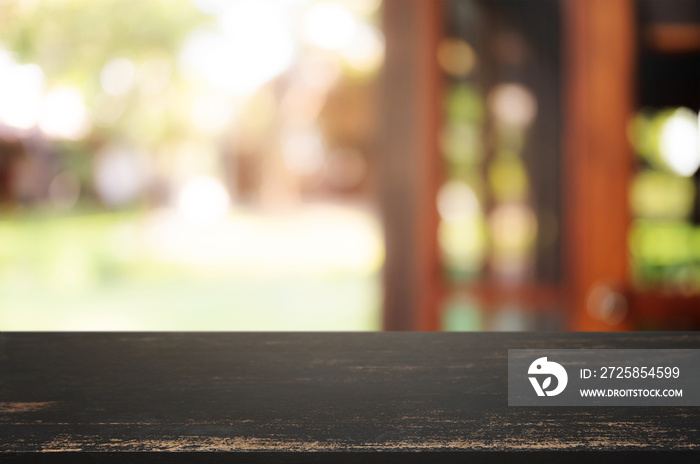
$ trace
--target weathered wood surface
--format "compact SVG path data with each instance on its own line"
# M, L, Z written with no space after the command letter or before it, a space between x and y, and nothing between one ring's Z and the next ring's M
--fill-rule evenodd
M0 338L0 461L52 459L63 453L24 453L37 451L82 452L96 461L125 454L102 452L227 451L188 455L188 462L205 455L217 458L250 455L267 458L257 462L299 461L295 456L323 456L323 462L338 458L401 457L400 463L434 454L414 451L445 452L446 462L505 459L509 456L559 456L573 450L587 452L579 456L617 456L637 460L639 452L677 452L680 458L700 453L700 408L636 407L570 407L528 408L507 406L507 348L700 348L700 334L588 333L171 333L1 333ZM167 462L175 462L171 452Z

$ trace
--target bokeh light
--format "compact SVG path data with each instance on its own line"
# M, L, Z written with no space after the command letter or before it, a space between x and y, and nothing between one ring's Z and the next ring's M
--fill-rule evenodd
M245 0L233 4L221 14L217 30L202 29L194 31L187 38L180 57L180 65L182 72L194 78L200 77L213 86L223 89L234 95L247 95L287 69L291 65L295 52L295 43L289 19L275 2Z
M472 72L476 64L476 54L473 48L465 40L448 38L442 40L438 47L437 60L443 71L449 75L456 77L466 77Z
M355 18L349 10L341 4L332 2L318 2L311 5L304 16L302 25L304 36L310 44L325 49L338 51L350 45L356 33L358 25Z
M217 180L211 177L201 176L188 180L185 184L179 194L177 204L178 210L185 218L194 223L199 224L211 224L224 219L228 213L230 200L228 193L223 185Z
M20 65L15 63L13 58L6 52L0 59L0 121L14 128L26 130L32 128L37 122L41 103L44 84L44 75L40 67L35 64L28 64Z
M100 80L102 87L107 94L115 96L123 95L129 92L133 86L136 73L135 65L128 58L114 58L105 64L100 75Z
M526 199L529 189L529 183L527 173L521 159L513 153L504 152L494 159L490 166L488 174L490 184L495 198L500 202L522 201Z
M514 83L504 83L496 86L489 92L488 99L488 105L490 110L497 120L505 124L517 127L525 127L531 124L535 118L537 113L537 102L535 97L531 91L522 84Z
M325 148L321 136L317 131L291 131L287 134L283 134L282 145L283 143L282 152L286 166L292 171L301 175L309 175L318 171L323 164L325 155Z
M61 138L73 140L79 139L87 135L90 128L91 122L89 118L87 109L84 104L83 96L79 89L71 87L55 88L47 93L43 100L38 124L41 130L49 137Z
M452 180L442 186L439 191L437 201L438 210L442 219L439 225L438 234L438 240L446 267L455 279L461 279L473 276L480 270L487 251L487 235L483 215L477 198L471 187L464 182Z
M693 111L686 108L679 108L668 117L662 125L659 140L659 149L662 157L670 168L680 176L689 176L695 173L700 165L700 135L698 125L698 116Z
M165 58L154 58L143 63L138 70L137 79L137 85L139 90L143 93L149 95L154 95L166 89L171 79L172 71L170 63Z
M92 103L93 105L93 121L97 126L108 127L114 124L122 115L126 109L127 103L125 99L109 95L105 93L101 93L96 96Z
M354 71L363 74L371 74L376 72L382 64L384 58L385 44L383 35L379 30L371 25L365 23L361 23L356 26L355 32L351 41L340 49L340 53L345 63Z
M456 122L447 125L443 128L440 139L440 147L445 157L451 162L456 164L475 165L482 160L482 142L480 128L476 125L472 123L462 122Z
M501 205L495 208L491 213L489 217L489 224L495 252L516 257L526 255L528 249L532 244L537 232L537 224L535 216L530 208L523 204L514 203Z
M477 331L484 330L484 317L478 303L467 295L461 293L457 293L449 298L442 312L442 327L447 331Z
M97 153L94 168L94 182L95 188L101 200L105 205L115 207L126 205L136 200L142 191L145 182L144 161L139 153L132 148L124 146L113 145L105 147Z
M453 221L470 220L480 212L480 206L477 198L470 186L464 182L452 180L443 185L438 192L437 203L438 210L442 218L446 221Z
M691 179L653 170L644 170L636 174L631 186L630 199L632 211L637 217L653 218L684 219L691 214L696 193L696 187Z

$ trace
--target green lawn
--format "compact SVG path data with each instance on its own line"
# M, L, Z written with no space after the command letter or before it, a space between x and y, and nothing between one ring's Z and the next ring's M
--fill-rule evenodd
M383 253L376 224L370 216L362 212L321 208L280 217L235 213L223 223L204 227L187 225L171 214L136 213L80 214L69 216L24 215L0 219L0 330L379 330L381 291L379 275Z

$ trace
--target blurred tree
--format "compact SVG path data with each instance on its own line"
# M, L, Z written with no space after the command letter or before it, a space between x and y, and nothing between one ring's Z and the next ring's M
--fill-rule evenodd
M138 144L139 149L156 152L165 140L172 144L193 136L191 125L182 120L184 112L175 110L189 107L192 93L184 79L177 71L177 59L183 40L196 27L213 21L212 17L202 13L188 0L157 1L119 0L94 1L88 0L56 0L36 1L8 0L0 3L0 51L5 48L19 64L36 63L44 72L45 91L61 87L77 88L81 93L92 120L92 129L78 141L58 144L58 168L69 169L89 186L92 167L92 156L104 143ZM119 88L119 77L131 83Z

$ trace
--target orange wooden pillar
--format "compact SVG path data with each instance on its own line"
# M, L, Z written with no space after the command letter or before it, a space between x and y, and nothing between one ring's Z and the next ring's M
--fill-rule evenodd
M633 159L626 132L627 124L633 108L634 82L634 10L632 0L563 0L565 84L565 192L566 198L565 265L573 315L570 328L577 330L619 330L627 328L623 322L606 322L596 315L611 311L626 311L613 305L626 305L625 292L629 285L629 266L627 240L630 217L628 202L628 189L633 171ZM614 307L598 307L606 304Z

